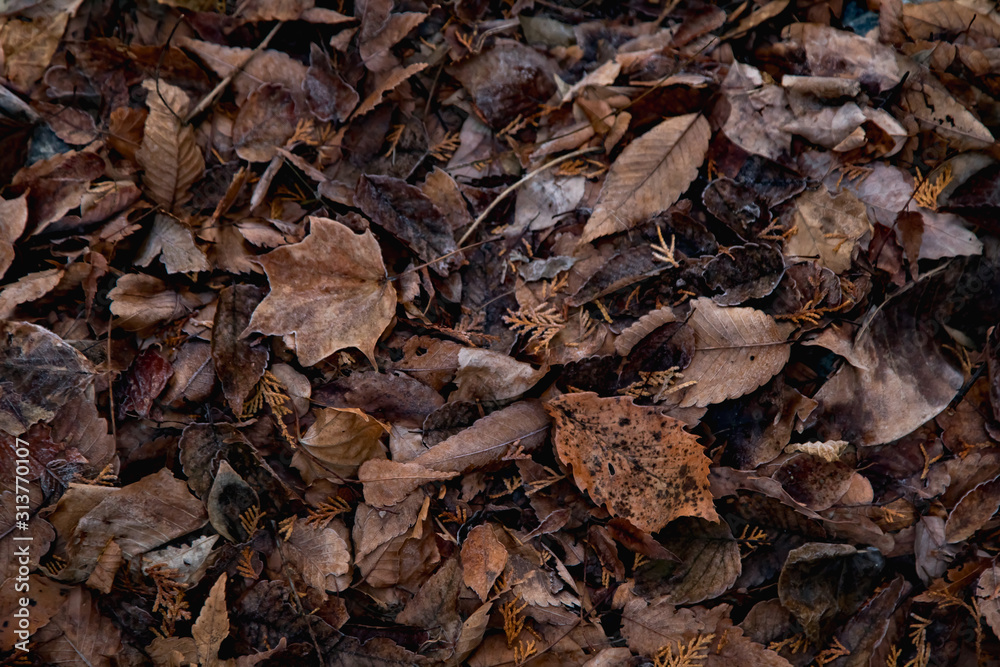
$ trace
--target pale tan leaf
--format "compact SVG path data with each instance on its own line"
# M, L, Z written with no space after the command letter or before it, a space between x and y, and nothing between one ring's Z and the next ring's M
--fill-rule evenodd
M15 254L13 244L20 236L24 232L28 219L27 192L19 197L10 200L0 199L0 277L2 277L13 261Z
M447 665L456 666L462 663L482 641L490 616L493 603L489 602L481 606L467 618L462 627L461 633L455 645L455 653Z
M312 525L301 522L297 523L285 548L289 560L301 572L304 582L309 586L319 591L342 591L350 582L349 577L345 578L351 570L350 552L347 540L349 535L346 527L342 521L338 519L327 526Z
M164 265L168 274L206 271L211 268L205 255L195 243L190 229L182 225L173 218L164 214L157 214L153 227L139 255L134 262L137 266L147 267L158 255Z
M720 307L710 299L702 297L693 302L694 311L687 322L695 333L695 354L690 365L683 372L683 382L693 381L697 384L678 391L680 407L702 407L747 394L761 386L782 369L789 358L790 344L786 341L787 335L771 316L752 308L734 308Z
M600 237L629 229L642 220L671 206L689 186L696 176L707 152L711 129L708 122L700 113L671 117L636 139L625 149L611 167L593 213L584 230L582 241L587 242Z
M23 303L29 303L44 296L58 285L64 274L62 269L54 268L43 271L32 273L23 277L16 282L6 286L0 291L0 319L11 319L17 306Z
M726 40L742 35L780 14L788 6L788 0L773 0L757 9L741 21L739 25L724 35L721 39Z
M130 331L137 331L160 322L169 321L190 313L199 306L208 302L208 297L201 297L185 292L180 294L169 289L164 282L148 274L130 273L120 277L108 295L112 302L110 308L111 312L116 316L115 325Z
M84 581L96 567L96 561L110 539L115 539L125 557L132 558L204 526L208 521L203 503L191 494L186 483L177 479L166 468L161 470L123 488L111 490L77 520L65 536L69 544L67 549L68 563L60 572L59 579L66 581ZM74 516L76 512L68 492L52 517L53 525L64 520L56 515L64 512Z
M671 307L667 306L648 312L637 321L624 330L615 340L615 351L621 356L627 356L634 346L655 330L666 324L676 321L676 317Z
M804 192L796 199L793 218L796 231L786 243L785 255L809 258L818 257L818 262L836 273L840 273L850 268L853 253L858 240L872 228L868 219L865 205L849 192L842 192L835 197L831 196L824 186L818 190Z
M4 76L13 84L22 90L30 90L44 74L57 50L70 18L74 15L81 4L80 0L60 0L53 2L39 3L7 21L0 21L0 51L3 55Z
M386 273L378 243L370 231L357 235L341 223L324 218L310 217L311 233L303 242L279 248L258 259L267 274L272 290L254 312L245 334L256 331L270 335L294 334L296 353L301 364L311 366L341 349L352 346L361 350L375 367L374 346L395 313L396 295Z
M380 441L388 429L385 425L356 408L323 408L316 414L316 420L300 441L304 449L314 457L331 466L338 474L353 475L362 463L374 458L385 459L385 453Z
M113 584L116 572L123 561L121 549L112 538L98 557L95 568L86 582L87 586L106 594L110 592Z
M191 197L190 186L202 176L206 164L195 138L194 129L182 122L190 104L188 96L179 88L161 81L146 80L143 85L148 92L147 102L150 112L146 119L142 143L135 157L144 170L143 181L151 197L169 210Z
M458 353L458 370L453 380L458 389L449 397L449 401L503 400L518 397L536 384L546 374L547 368L536 369L527 363L518 361L507 355L489 350L462 347Z
M200 662L203 667L212 667L220 663L218 656L219 648L230 632L225 590L227 575L224 571L213 585L198 617L192 627L192 636L195 642Z
M572 469L577 486L588 493L597 504L605 505L612 514L626 519L640 529L650 533L658 531L676 517L695 516L717 521L708 481L710 462L696 436L684 431L682 422L660 414L656 408L636 406L629 397L600 398L597 394L588 392L563 395L545 403L555 422L554 440L559 458Z
M143 573L152 567L167 568L176 571L175 581L190 586L196 585L202 578L211 562L210 558L213 547L220 537L219 535L206 535L195 539L189 544L184 544L177 546L169 546L143 555L142 560Z
M494 530L490 524L481 524L471 530L462 546L461 555L464 583L479 596L481 600L486 601L490 590L497 578L503 571L508 559L508 552L496 537Z
M920 123L922 129L931 130L943 137L957 150L974 150L983 149L993 144L994 137L986 126L953 96L947 89L928 74L924 73L915 80L910 80L904 90L902 100L909 111Z
M365 502L376 507L387 507L397 504L420 486L429 482L446 480L456 476L457 472L438 472L414 463L403 463L382 459L370 459L363 463L358 472L358 478L364 485Z
M390 71L375 88L361 103L351 116L352 119L365 115L381 103L384 95L393 90L413 75L425 69L429 63L414 63L404 68L397 68Z
M832 440L834 441L818 442L796 443L788 445L785 450L788 453L801 452L809 454L828 462L838 461L848 446L848 442L841 440Z
M882 42L895 45L901 45L904 40L902 16L903 16L903 7L902 0L881 0L879 7L879 37Z
M983 46L995 46L1000 39L1000 25L988 16L977 12L961 2L945 0L943 1L912 4L904 2L902 10L902 21L907 33L915 40L930 40L939 39L944 34L962 35L967 39L971 39Z
M1000 567L994 564L980 575L976 591L976 595L982 615L986 620L996 636L1000 637Z
M537 401L522 401L479 419L470 427L436 445L416 458L412 462L431 469L463 473L495 463L518 447L528 452L544 441L550 422L548 416Z

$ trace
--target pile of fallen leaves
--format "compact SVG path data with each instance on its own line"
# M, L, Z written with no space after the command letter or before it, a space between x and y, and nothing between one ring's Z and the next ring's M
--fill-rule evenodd
M974 665L1000 653L1000 365L1000 240L996 212L1000 206L1000 16L990 1L605 2L361 0L328 8L307 0L124 0L13 0L0 15L0 291L1 630L4 665L440 665L879 666ZM18 533L30 532L30 651L14 650ZM30 528L15 523L16 438L29 446Z

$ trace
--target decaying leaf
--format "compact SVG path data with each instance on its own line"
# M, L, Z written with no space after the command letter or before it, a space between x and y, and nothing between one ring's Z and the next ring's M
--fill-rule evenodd
M592 393L564 395L545 403L555 422L554 440L560 459L571 468L577 484L589 493L596 503L605 504L614 515L623 517L646 532L656 532L678 516L698 516L710 520L718 520L708 487L708 460L696 436L686 432L678 420L659 414L655 408L637 406L627 397L603 399Z
M333 470L346 475L353 475L362 463L374 458L385 459L385 452L381 444L381 439L388 429L386 425L369 416L359 409L349 408L344 409L326 408L318 412L316 421L300 440L305 451L319 460L330 465Z
M849 268L856 244L863 235L871 230L865 207L855 196L845 192L832 197L824 188L817 191L804 193L797 199L793 219L796 231L790 238L785 249L786 254L804 258L815 258L822 265L839 274Z
M374 458L363 462L358 472L358 478L364 485L364 496L367 503L376 507L387 507L397 504L420 486L429 482L445 480L457 476L456 472L439 472L414 463L401 463L384 459Z
M594 211L585 228L582 241L589 241L606 235L628 230L640 221L670 207L688 187L695 177L705 157L710 135L710 127L707 120L700 114L689 114L668 119L632 142L612 165Z
M225 592L227 576L224 571L213 586L197 619L192 627L192 633L201 665L212 666L219 664L218 652L221 645L230 632Z
M396 301L395 291L389 282L377 243L369 231L358 236L340 222L323 218L311 217L311 234L302 242L277 249L259 258L271 285L271 291L256 309L243 335L256 331L270 335L292 334L300 363L309 367L337 351L350 346L358 347L375 366L374 345L393 317Z

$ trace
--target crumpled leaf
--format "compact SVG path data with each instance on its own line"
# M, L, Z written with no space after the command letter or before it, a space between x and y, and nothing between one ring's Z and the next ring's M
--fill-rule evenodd
M642 220L670 207L688 187L695 178L707 152L711 131L708 121L700 114L687 114L666 120L633 141L611 166L593 213L587 223L582 238L584 242L629 229Z
M695 356L683 372L683 382L695 381L694 385L678 392L678 403L680 407L704 406L741 396L758 388L784 367L789 358L790 346L782 329L768 314L751 308L727 308L716 305L711 299L699 298L692 302L694 311L686 323L695 331Z
M453 381L458 389L449 397L450 401L500 400L518 397L537 383L547 373L545 368L535 369L529 364L515 360L504 354L488 350L462 347L458 352L458 368Z
M238 156L250 162L269 162L292 136L295 132L297 119L294 99L288 90L279 84L264 84L250 95L247 101L241 106L233 126L233 143Z
M22 322L0 321L0 369L5 380L2 403L0 407L0 429L12 435L22 435L33 423L51 420L62 406L88 389L94 372L93 366L85 357L55 334L37 325Z
M137 266L147 267L158 255L169 274L178 273L187 273L210 270L210 265L204 253L195 243L191 230L185 227L168 215L158 214L148 238L135 262Z
M786 243L785 254L807 258L818 257L817 261L837 273L849 270L856 243L871 227L864 204L849 192L842 192L834 198L824 187L816 191L805 192L797 198L792 219L797 230Z
M243 414L244 403L265 371L269 357L268 350L262 345L239 336L249 323L253 312L263 297L263 289L250 285L235 285L223 289L220 293L212 333L211 355L227 401L234 414L238 416Z
M883 309L875 314L865 335L859 336L853 328L832 327L812 341L804 341L805 345L820 345L844 357L848 360L812 397L821 404L806 425L817 424L821 438L829 440L846 440L856 445L869 446L890 442L909 433L944 409L962 384L962 374L946 357L926 330L928 325L902 305ZM914 364L913 358L920 358L922 363Z
M373 458L385 459L385 453L380 441L382 437L388 430L387 426L356 408L326 408L319 411L315 422L302 437L300 441L305 451L330 466L339 473L353 475L361 464Z
M642 530L652 533L659 530L677 516L698 516L714 522L717 518L708 484L708 460L697 437L683 430L682 422L660 414L655 408L636 406L629 397L601 398L593 393L564 394L545 404L555 423L554 441L559 458L571 468L577 485L588 493L597 504L604 504L612 514L626 519Z
M378 338L389 324L395 312L396 293L389 281L377 242L369 230L358 236L342 223L324 218L310 217L311 233L304 241L277 249L258 259L267 274L272 290L256 309L243 336L255 330L269 335L294 334L295 348L300 364L311 366L341 349L352 346L361 350L375 367L374 348Z
M179 88L161 81L147 81L142 86L148 91L147 102L150 112L146 119L142 143L135 157L144 170L143 182L152 198L168 210L190 198L190 186L201 177L205 168L205 162L195 138L194 129L182 122L190 104L187 94Z

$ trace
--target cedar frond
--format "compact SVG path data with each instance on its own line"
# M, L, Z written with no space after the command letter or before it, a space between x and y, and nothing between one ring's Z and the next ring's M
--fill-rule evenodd
M429 152L430 156L438 161L445 162L449 161L461 144L461 140L458 132L449 132L443 139L432 147Z
M676 654L674 653L673 642L661 647L654 657L654 667L696 667L701 664L707 659L709 647L715 636L714 632L706 635L699 635L682 645L678 640Z
M944 189L953 180L953 174L951 165L947 163L933 181L929 179L924 179L917 168L918 186L913 196L914 201L921 206L933 210L937 210L938 206L938 197Z
M246 531L248 536L252 536L257 530L262 514L259 505L254 505L243 512L240 516L241 524Z
M550 304L544 304L536 308L530 308L520 307L517 311L507 310L507 314L503 316L503 320L511 329L520 334L525 334L529 336L529 344L540 351L546 349L553 338L566 327L566 321L565 316L559 312Z
M327 500L320 503L318 508L309 510L305 521L307 525L317 525L324 528L337 516L344 513L349 512L351 508L348 502L339 496L336 497L328 496ZM289 528L289 535L291 531Z

